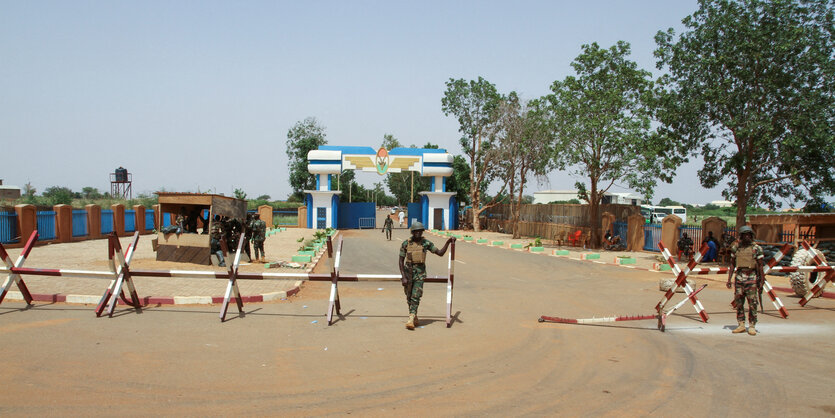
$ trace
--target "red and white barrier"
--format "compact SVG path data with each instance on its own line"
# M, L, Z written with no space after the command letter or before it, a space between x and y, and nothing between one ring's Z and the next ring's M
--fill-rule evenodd
M818 279L815 284L809 292L801 298L799 302L801 306L805 306L811 299L821 292L826 283L832 282L835 277L835 271L829 270L822 280ZM815 251L812 251L810 245L805 240L800 244L813 255L813 262L820 268L827 267L832 268L827 263L823 261Z
M675 283L665 294L661 301L656 305L655 309L660 314L667 303L671 300L678 288L683 288L687 296L688 300L690 300L703 322L707 322L709 317L701 303L695 296L693 290L686 281L688 275L708 252L709 248L707 244L703 244L696 256L687 265L682 271L675 262L671 253L660 241L658 244L663 256L664 256L676 277Z
M1 243L0 256L6 267L0 267L0 272L10 275L0 290L0 304L13 283L18 286L27 304L31 304L33 299L21 276L26 274L45 276L77 277L106 279L111 280L96 308L96 315L101 316L107 306L108 315L112 316L115 307L119 299L137 309L142 307L132 278L140 277L214 278L227 280L226 290L223 300L220 315L221 322L225 321L229 302L233 297L237 304L239 312L243 314L243 303L236 280L280 280L331 281L332 285L327 316L329 326L334 312L340 315L340 303L338 289L338 282L401 281L401 274L366 274L342 275L339 271L342 243L341 236L334 260L331 238L328 237L328 254L334 261L333 271L327 274L271 272L256 273L252 272L242 272L238 270L241 257L240 251L243 240L239 240L239 246L227 271L151 270L130 269L129 265L138 243L139 233L135 235L125 254L122 254L120 240L112 233L108 238L108 260L111 272L102 271L36 268L26 268L22 266L37 240L38 234L34 231L17 261L13 263ZM452 243L448 266L449 276L427 276L425 283L447 283L447 327L451 327L452 321L451 310L454 279L453 275L455 244ZM125 296L125 289L130 295L130 301Z

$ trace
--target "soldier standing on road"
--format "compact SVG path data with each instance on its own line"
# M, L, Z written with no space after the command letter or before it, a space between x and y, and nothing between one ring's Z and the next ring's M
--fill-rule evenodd
M383 229L385 232L387 240L391 240L392 233L393 221L390 216L387 215L384 221L384 224Z
M247 256L250 260L250 262L253 261L251 252L250 247L250 242L252 235L252 226L251 228L252 214L247 213L243 226L244 232L244 240L242 245L243 249Z
M413 330L418 324L417 312L422 295L424 282L426 275L426 251L431 252L439 256L443 256L451 243L456 242L454 236L448 239L442 249L437 249L433 243L423 237L424 227L420 222L415 222L410 228L412 237L402 243L399 255L399 266L401 274L401 282L403 286L409 308L409 319L405 326L408 330Z
M225 267L225 262L222 249L221 250L220 242L223 237L222 225L221 224L221 219L219 215L215 215L213 222L211 222L210 243L210 249L212 253L217 254L219 262L218 266Z
M266 225L264 221L260 220L260 214L255 213L251 222L253 251L254 249L255 260L262 263L266 263L264 248L265 235L266 231ZM260 259L259 256L259 249L260 251Z
M740 238L739 243L733 243L730 249L731 263L736 268L730 270L726 286L731 289L731 281L735 270L736 276L734 287L734 300L737 310L738 327L731 332L736 333L745 333L745 318L744 303L747 299L749 307L748 318L749 323L748 334L753 336L757 334L755 327L757 322L758 294L758 282L764 278L763 269L763 252L760 246L754 243L754 234L751 226L742 226L739 230Z

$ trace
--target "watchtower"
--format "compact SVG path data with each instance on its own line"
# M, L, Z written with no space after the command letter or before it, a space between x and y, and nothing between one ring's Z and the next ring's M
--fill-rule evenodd
M110 177L111 189L110 194L112 198L132 199L132 175L124 168L120 166L120 167L116 169L114 173L110 173Z

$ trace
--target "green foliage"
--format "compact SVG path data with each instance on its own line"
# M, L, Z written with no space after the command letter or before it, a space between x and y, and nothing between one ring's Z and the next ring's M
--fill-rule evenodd
M304 194L303 190L311 190L315 188L315 177L309 173L307 167L307 155L309 151L314 150L323 145L327 144L325 129L314 117L309 117L297 123L289 129L287 135L286 150L289 160L289 179L293 194L301 202L304 198Z
M447 182L446 186L448 192L455 192L459 203L463 202L464 204L469 205L471 204L470 195L470 167L465 158L459 155L455 155L452 162L453 174L447 178ZM486 186L482 191L482 192L486 191Z
M270 195L269 195L263 194L265 195L261 195L256 198L258 200L262 200L267 201L271 200L271 199Z
M779 198L793 198L801 201L835 192L835 144L832 121L835 116L835 65L832 52L835 48L833 3L828 0L793 1L779 0L751 1L727 0L700 0L698 11L682 20L687 30L677 37L671 28L656 35L658 67L669 72L659 80L669 91L660 101L661 133L675 141L683 141L691 149L701 153L705 164L699 172L701 185L711 188L725 180L724 197L739 202L737 223L744 221L748 205L764 204L771 208L779 207Z
M234 196L237 200L238 199L246 200L247 195L242 189L236 188L234 190Z
M43 193L44 203L51 206L59 204L72 204L74 194L72 190L66 187L53 186L46 189Z
M100 199L104 197L99 191L97 188L91 187L87 186L89 187L84 187L81 194L83 199L89 200Z
M666 198L663 198L659 201L658 206L681 206L681 202L674 201L669 198L665 197Z

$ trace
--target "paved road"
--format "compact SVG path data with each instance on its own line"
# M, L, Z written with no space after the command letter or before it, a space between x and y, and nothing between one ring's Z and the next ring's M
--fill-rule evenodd
M670 321L666 334L656 330L654 321L625 322L615 326L584 326L537 323L539 314L572 317L649 313L662 294L657 291L658 275L615 267L458 243L454 308L458 320L449 330L444 325L445 286L428 284L420 315L428 324L412 332L404 330L406 306L399 283L341 283L344 318L329 327L323 322L329 288L326 283L306 283L300 296L285 302L247 305L246 316L219 323L216 306L149 308L138 314L125 308L114 318L95 318L88 307L56 304L23 309L21 302L0 304L0 340L7 359L0 370L0 413L4 415L184 415L488 415L823 416L835 413L832 364L835 300L814 300L815 308L798 308L795 299L784 297L792 316L786 321L771 313L761 317L760 336L730 335L736 319L727 306L731 293L715 281L700 295L712 318L708 324L700 323L691 306L684 305ZM398 231L390 243L377 231L345 231L343 270L348 273L396 273L397 247L408 231ZM446 274L446 260L433 256L429 274Z

